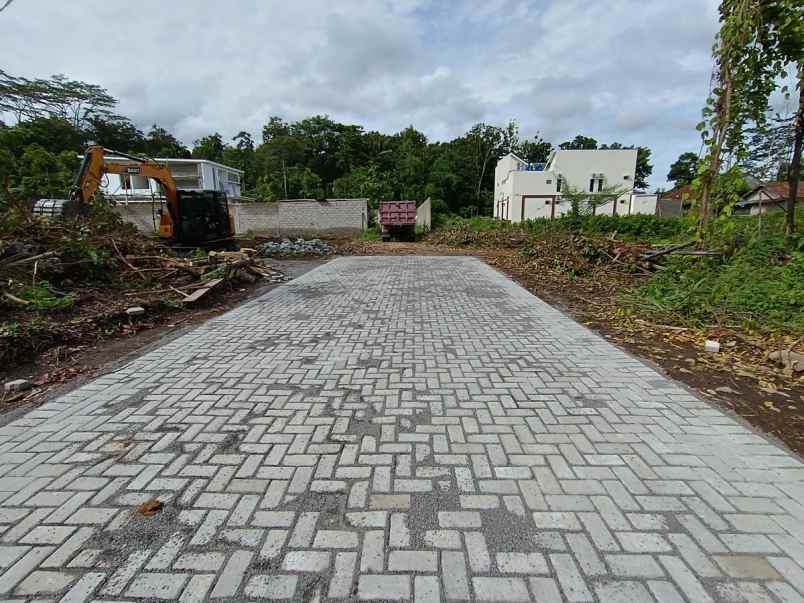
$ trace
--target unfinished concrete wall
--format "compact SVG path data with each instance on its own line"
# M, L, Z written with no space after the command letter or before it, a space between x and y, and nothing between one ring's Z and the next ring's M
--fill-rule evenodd
M235 219L235 227L237 235L244 235L248 233L267 236L281 236L281 230L279 215L279 203L230 203L230 209Z
M149 234L158 233L159 221L159 206L158 202L154 207L149 200L148 202L130 202L125 204L119 203L114 207L125 221L134 224L139 231Z
M367 199L331 199L326 201L308 200L294 200L278 202L280 227L282 235L320 235L325 234L346 235L361 231L366 228L368 221Z
M228 203L234 218L236 232L239 236L249 234L268 236L304 236L349 235L366 229L368 220L367 199L334 199L325 201L309 200L297 200L279 201L275 203ZM142 232L152 234L158 231L158 214L154 226L151 201L117 204L116 209L125 220L132 223Z
M432 206L431 199L428 197L417 209L417 215L416 224L428 231L431 229L432 219Z

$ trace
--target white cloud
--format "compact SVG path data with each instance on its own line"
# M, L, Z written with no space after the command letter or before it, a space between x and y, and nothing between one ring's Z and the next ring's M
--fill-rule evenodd
M293 120L317 113L391 132L412 124L437 140L454 137L479 120L501 123L515 117L526 135L540 131L556 144L581 132L607 142L647 145L653 149L656 166L652 183L661 185L670 163L682 152L699 148L695 127L707 89L711 67L709 49L717 25L716 0L616 0L592 2L585 0L476 0L444 3L430 0L244 1L238 2L141 0L134 8L106 0L84 0L81 4L43 0L16 0L0 17L0 48L7 72L38 77L58 72L103 85L120 100L119 110L145 128L157 122L188 142L215 130L229 138L244 128L259 136L262 124L274 113Z

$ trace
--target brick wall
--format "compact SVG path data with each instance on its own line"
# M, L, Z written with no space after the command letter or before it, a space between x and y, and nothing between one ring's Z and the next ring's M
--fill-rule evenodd
M332 199L327 201L305 200L279 201L271 204L257 203L229 203L230 210L233 215L237 235L251 234L269 236L303 236L348 235L365 229L367 225L367 199ZM130 202L126 204L120 204L115 207L124 219L136 225L140 231L150 234L155 232L150 202ZM158 231L158 216L155 224Z
M367 224L367 201L363 199L334 199L324 201L308 200L278 201L280 229L283 235L352 234L364 229Z

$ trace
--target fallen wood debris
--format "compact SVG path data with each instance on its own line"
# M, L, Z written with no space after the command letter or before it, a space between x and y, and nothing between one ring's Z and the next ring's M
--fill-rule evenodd
M100 206L80 219L54 222L40 219L25 211L0 213L0 365L13 366L41 355L47 350L109 336L113 333L128 335L156 325L163 316L192 306L194 312L203 310L202 306L217 304L220 298L236 294L257 283L280 283L289 279L282 270L250 249L234 252L172 249L156 238L146 237L107 208Z

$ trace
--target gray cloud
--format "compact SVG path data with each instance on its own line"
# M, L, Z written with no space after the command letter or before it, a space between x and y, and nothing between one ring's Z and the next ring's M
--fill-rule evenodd
M318 112L392 133L412 123L435 140L455 137L479 120L501 123L515 117L526 135L540 132L556 144L581 132L602 140L651 146L656 160L653 184L662 184L669 165L681 152L699 148L695 127L707 88L711 66L709 48L717 27L716 0L610 0L602 3L583 0L471 0L447 3L428 0L246 1L223 4L209 0L141 0L133 11L106 0L85 0L79 5L38 0L17 0L0 17L0 44L5 70L30 77L61 73L103 85L120 100L119 110L145 128L156 122L172 130L187 143L216 129L228 138L244 128L257 135L270 114L295 120Z

